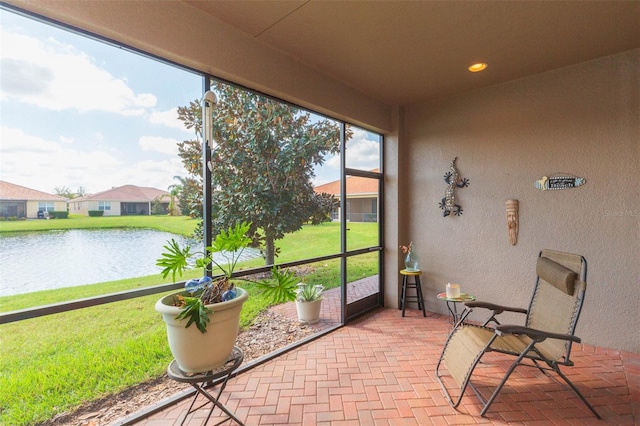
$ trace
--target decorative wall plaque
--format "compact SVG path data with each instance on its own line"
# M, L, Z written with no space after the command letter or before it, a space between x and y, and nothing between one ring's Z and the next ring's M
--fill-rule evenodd
M578 187L582 185L586 182L585 178L574 176L568 175L544 176L539 180L535 181L534 184L535 188L543 190L557 190L568 189Z
M509 238L511 245L516 245L518 236L519 226L519 204L518 200L511 199L506 201L506 210L507 222Z

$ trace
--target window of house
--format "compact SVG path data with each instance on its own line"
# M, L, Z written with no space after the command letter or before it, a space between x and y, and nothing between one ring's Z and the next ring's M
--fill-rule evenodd
M52 202L39 202L38 205L38 211L45 212L43 211L53 212L54 210L54 203Z

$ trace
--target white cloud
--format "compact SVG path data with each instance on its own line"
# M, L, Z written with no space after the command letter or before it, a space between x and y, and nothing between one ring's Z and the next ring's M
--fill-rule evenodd
M156 111L152 112L149 118L149 121L154 124L160 124L168 127L177 129L182 130L190 134L195 135L194 130L192 129L187 129L182 121L178 119L178 115L177 108L173 108L166 111Z
M7 161L9 156L18 153L23 153L27 155L50 152L55 150L56 144L34 136L24 134L21 129L10 128L3 126L0 129L0 137L2 141L0 145L0 150L3 168L13 165L11 162Z
M370 133L361 129L353 129L353 134L347 143L346 154L346 167L355 169L369 171L380 167L380 144L377 140L369 139ZM339 179L340 161L340 156L336 155L328 158L324 164L316 170L316 175L312 185L316 186L331 182Z
M0 100L12 99L51 110L77 109L82 112L91 111L105 111L125 115L141 115L147 109L156 105L157 100L154 95L147 93L136 94L127 84L125 80L117 78L95 64L95 60L86 54L78 51L73 46L62 44L53 39L41 40L8 31L2 27L0 35L2 39L1 61L2 71L0 81Z
M326 161L322 167L331 168L329 169L339 170L340 168L340 157L341 156L337 155L326 160Z
M142 136L139 141L139 146L145 151L153 151L158 152L176 157L178 156L178 145L179 141L175 139L171 138L160 137L152 136Z
M60 136L59 139L60 142L64 144L72 144L74 143L74 139L69 137L64 136Z
M371 170L380 167L380 143L376 140L368 139L369 133L360 129L354 129L353 136L348 142L346 148L346 167L364 170Z
M174 176L183 176L185 171L178 154L177 144L182 140L175 128L192 135L177 118L177 108L155 112L158 101L153 94L134 92L126 77L119 77L117 72L107 67L111 65L121 65L118 58L91 53L90 47L81 49L61 42L62 38L37 39L0 25L0 66L0 98L3 108L8 110L18 103L54 111L77 111L85 114L76 121L56 117L54 113L46 115L46 120L30 120L25 126L21 117L6 114L0 124L0 179L53 194L56 187L67 187L73 190L81 186L92 193L127 184L165 189L175 183ZM154 136L149 135L149 123L163 125L164 129L157 126L153 129ZM107 116L90 112L108 112L114 114ZM138 72L152 73L145 70L134 70ZM154 161L165 156L166 160Z
M81 151L68 144L44 139L26 134L21 130L2 126L0 130L0 136L3 142L0 146L0 179L13 183L49 193L54 193L55 188L65 186L73 190L81 186L91 193L93 193L128 184L153 187L164 190L175 182L173 176L185 176L184 165L177 156L161 161L146 160L126 165L112 154L100 149L93 149L89 151ZM175 144L175 140L165 140Z
M185 176L185 171L181 161L177 158L173 158L168 160L158 161L145 160L140 162L135 163L130 167L120 170L113 175L110 180L113 186L119 186L129 184L133 184L139 186L152 187L163 190L167 190L170 185L175 184L174 176Z
M0 146L0 179L13 183L53 194L55 187L65 186L73 189L82 186L93 193L103 189L105 177L117 173L123 166L123 162L106 151L99 149L84 151L75 149L73 144L45 139L26 134L22 130L4 126L0 127L0 136L3 142Z
M376 140L369 139L369 133L361 129L353 129L353 136L348 140L346 148L346 167L362 170L369 171L380 167L380 143ZM334 156L327 160L323 167L339 170L340 166L340 156Z

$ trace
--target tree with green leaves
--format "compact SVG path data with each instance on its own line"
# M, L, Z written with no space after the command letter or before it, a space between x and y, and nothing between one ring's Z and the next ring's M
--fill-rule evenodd
M277 251L275 241L301 228L304 223L318 224L329 220L337 201L333 195L316 193L313 187L314 167L323 165L325 155L339 153L340 129L338 124L330 120L312 120L311 115L307 112L256 93L218 82L211 87L219 99L213 110L214 143L210 165L212 181L212 225L214 234L241 220L252 223L251 233L255 244L263 248L267 266L273 264ZM188 172L194 178L202 175L201 143L195 140L179 143L179 154ZM197 135L201 135L201 104L195 101L178 109L178 115L187 128L193 128ZM258 229L264 235L258 238Z
M165 209L163 205L161 197L157 197L152 200L151 207L151 214L154 215L161 215L165 214Z
M197 180L192 177L188 177L174 176L174 180L177 179L180 183L172 184L167 188L170 194L169 214L177 214L194 217L198 216L197 212L201 212L202 205L200 201L201 195L201 180Z
M60 187L56 186L54 189L55 194L63 196L70 199L78 198L87 195L87 191L84 187L80 186L78 188L74 193L69 187L65 186Z

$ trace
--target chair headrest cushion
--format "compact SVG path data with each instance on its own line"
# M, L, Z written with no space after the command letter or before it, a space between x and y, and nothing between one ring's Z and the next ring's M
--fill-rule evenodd
M537 262L536 269L537 274L540 278L569 295L573 295L574 291L574 284L577 277L577 273L545 257L539 257Z

